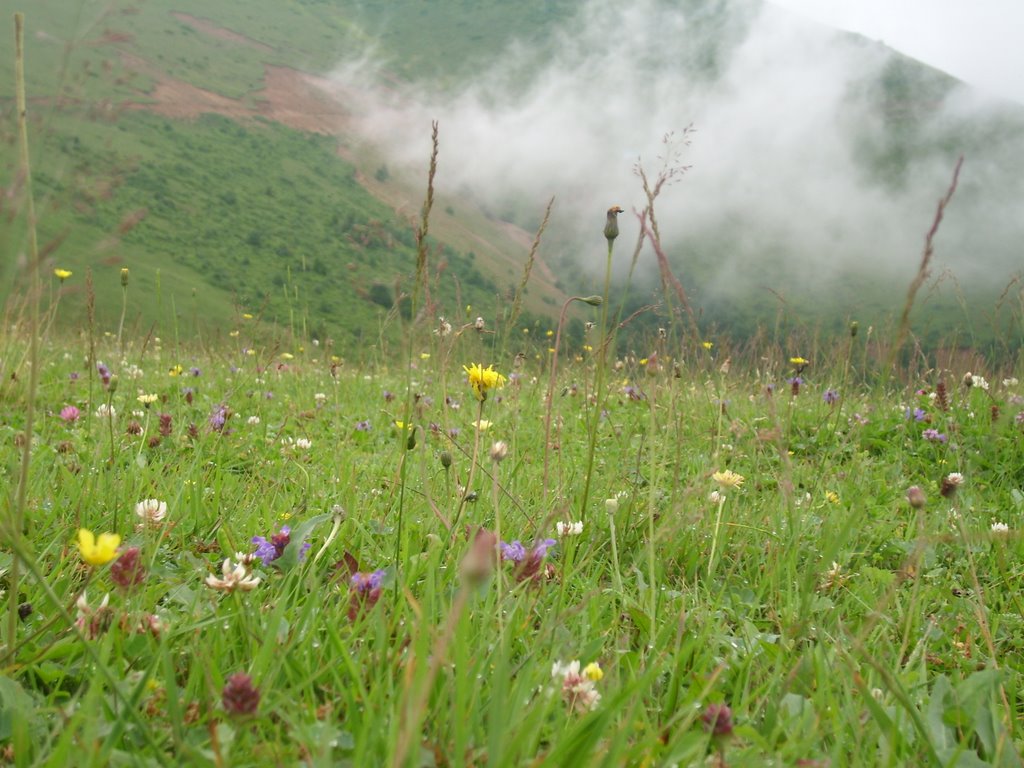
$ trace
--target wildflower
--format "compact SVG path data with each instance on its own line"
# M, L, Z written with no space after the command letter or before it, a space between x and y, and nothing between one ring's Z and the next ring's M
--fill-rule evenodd
M714 737L719 738L727 737L733 733L733 726L731 709L726 704L720 704L712 703L705 708L701 715L701 719L704 729Z
M800 375L787 378L786 382L790 385L791 391L791 396L799 396L800 388L804 381Z
M215 431L223 431L226 422L231 414L229 409L225 404L220 404L214 408L209 417L208 422L211 429Z
M823 395L823 399L825 403L831 406L835 404L839 399L839 395L837 391L833 389L827 389Z
M257 688L253 686L251 677L243 673L235 673L229 677L222 691L222 704L226 712L231 715L252 715L257 711L260 701L260 694Z
M438 328L434 332L434 333L444 339L452 333L452 325L442 315L439 319Z
M480 363L469 366L463 366L468 378L469 383L479 401L485 400L489 389L503 387L506 382L506 377L493 370L493 365L489 365L485 370Z
M1019 384L1019 380L1015 377L1010 377L1002 380L1002 385L1007 388L1011 388L1015 387Z
M633 385L627 385L622 388L622 393L628 397L632 401L640 401L644 399L644 394L639 388Z
M921 422L927 420L927 413L925 410L918 407L912 410L908 407L905 411L905 418L913 418L915 422Z
M718 490L712 490L709 495L709 501L715 504L722 503L726 499L726 495Z
M582 713L596 709L602 696L596 689L595 685L596 680L587 674L581 673L579 660L574 660L566 664L556 661L552 666L552 678L561 679L561 690L563 698L571 710ZM588 665L586 669L590 670L593 665ZM599 673L600 668L596 667Z
M993 534L1001 535L1009 533L1009 526L1005 522L997 521L993 521L990 529Z
M989 383L981 376L968 373L965 377L964 384L969 387L977 388L985 391L989 391Z
M583 521L571 522L565 522L559 521L556 525L557 534L561 537L581 535L583 531Z
M52 273L62 282L63 282L74 274L71 271L60 268L55 268Z
M499 463L507 457L509 451L509 447L507 443L503 441L497 441L492 444L490 451L490 457L493 463Z
M129 589L142 583L146 575L146 570L141 560L141 550L137 547L132 547L125 550L112 564L110 570L111 579L118 586L124 589Z
M142 500L135 505L135 513L140 519L143 524L158 525L164 520L167 510L167 503L154 498Z
M501 553L501 559L515 563L515 576L518 581L537 580L541 574L541 568L548 549L556 545L556 540L548 538L536 543L529 552L519 540L515 540L510 543L501 542L499 546ZM550 571L544 572L550 575Z
M492 422L488 420L479 420L474 422L474 426L478 429L477 430L482 432L488 430L491 426Z
M922 434L922 438L931 442L946 443L948 439L947 435L944 434L933 428L923 430Z
M85 590L76 601L77 615L74 624L86 638L92 640L104 633L110 626L112 619L112 611L109 607L109 593L105 595L100 604L94 608L89 605Z
M96 364L97 372L104 387L108 386L111 382L112 374L109 368L102 362L98 361Z
M369 420L363 420L356 423L355 428L357 431L364 432L369 432L371 429L371 424Z
M183 372L183 367L179 364L177 364L168 369L168 376L175 377L180 376Z
M597 682L603 679L604 674L599 664L595 661L587 665L583 670L583 676L594 682Z
M927 500L923 491L920 487L915 485L908 488L906 492L907 499L911 507L917 509L923 508L925 505Z
M705 350L709 350L710 351L713 347L714 346L713 342L709 341L704 341L701 345Z
M205 582L211 588L230 593L236 591L250 591L258 585L261 579L252 573L250 558L240 553L235 556L238 560L237 564L232 565L232 559L228 558L223 561L222 568L222 579L211 574L206 577Z
M840 500L839 494L834 491L828 490L825 494L826 501L831 504L838 504Z
M254 536L250 541L257 546L254 556L262 560L265 567L283 555L291 540L290 535L290 526L282 526L279 532L271 535L269 540L261 536ZM308 542L302 542L298 556L301 560L312 545Z
M82 559L91 566L101 566L114 559L121 541L120 535L113 533L101 533L98 538L88 529L80 528L78 532L78 546Z
M479 315L474 322L474 329L478 332L483 332L485 328L485 323L484 319Z
M66 405L60 412L60 418L67 423L72 423L76 421L80 418L80 412L78 408L72 405Z
M741 487L745 480L743 476L730 470L724 470L713 473L712 478L723 489L733 489Z
M260 425L261 421L260 417L256 415L248 416L247 423L248 425L255 426Z
M327 398L326 394L322 392L318 392L314 394L314 399L315 403L318 408L322 407L326 402Z
M790 357L789 361L798 375L809 365L809 361L801 356Z
M386 571L381 569L371 572L355 572L350 579L350 602L348 612L349 621L354 621L362 611L373 607L379 600Z
M607 212L606 221L603 232L609 244L610 249L612 242L619 236L619 227L617 219L617 215L623 212L623 209L617 205L609 208Z
M962 473L954 472L949 474L941 481L940 494L946 498L950 498L955 495L957 488L962 484L964 479Z
M618 511L619 507L619 501L618 497L610 497L605 500L605 509L608 514L614 514Z
M384 390L382 394L383 399L388 403L392 402L395 398L395 394L388 390Z
M162 413L158 416L159 422L158 430L160 435L164 437L169 437L172 433L172 414Z

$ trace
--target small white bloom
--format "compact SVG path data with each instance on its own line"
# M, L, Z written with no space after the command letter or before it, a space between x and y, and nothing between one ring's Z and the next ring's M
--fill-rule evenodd
M318 392L314 394L314 399L317 405L322 405L326 402L327 398L326 394L322 392Z
M726 495L717 490L714 490L710 492L708 497L710 502L714 504L717 504L723 501L726 497Z
M256 415L248 416L247 424L255 426L261 423L260 417Z
M608 514L613 514L617 512L619 508L619 499L616 497L612 497L605 500L605 509Z
M1018 379L1014 377L1003 379L1002 383L1004 387L1009 388L1016 387L1019 383Z
M139 502L135 505L135 514L141 519L142 523L155 525L159 524L164 520L167 510L167 503L156 499L146 499Z
M312 446L312 441L306 438L300 437L295 440L295 447L300 450L309 450Z
M112 418L116 417L116 409L113 405L109 405L106 403L101 403L97 408L95 414L97 418Z
M1007 534L1009 531L1009 526L1004 522L998 521L994 521L991 525L991 532L998 535Z
M972 387L981 389L988 392L989 384L983 377L976 375L971 376Z
M236 590L243 591L249 591L255 588L260 582L260 578L251 574L251 568L241 561L236 565L232 565L232 560L228 558L223 561L222 568L223 578L219 578L211 574L206 577L205 583L212 588L221 591L232 592Z
M561 537L581 535L583 531L583 521L572 522L568 522L559 521L556 525L557 534Z

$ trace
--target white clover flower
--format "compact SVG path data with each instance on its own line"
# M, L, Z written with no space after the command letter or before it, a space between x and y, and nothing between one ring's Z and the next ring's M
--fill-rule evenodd
M247 424L255 426L256 425L260 425L261 421L260 417L256 415L248 416Z
M326 402L327 398L326 394L322 392L318 392L314 394L314 399L317 405L322 405Z
M255 588L260 582L260 578L252 574L251 569L242 561L233 566L231 558L223 560L222 569L223 578L219 578L211 574L206 577L205 583L213 589L230 593L236 591L249 591Z
M154 498L142 500L135 505L135 513L140 519L143 524L157 525L164 521L167 511L167 503Z
M562 537L567 536L574 536L581 535L583 531L583 521L572 522L568 522L559 521L556 525L556 529L558 536Z
M1004 522L998 521L994 521L991 525L990 529L993 534L1002 535L1009 533L1009 526Z
M989 391L989 385L987 381L982 377L977 375L972 375L971 378L972 387L979 388L985 391Z
M105 403L101 403L97 408L95 414L97 418L113 418L117 415L115 406Z
M1007 388L1015 387L1020 383L1016 377L1011 377L1002 380L1002 385Z

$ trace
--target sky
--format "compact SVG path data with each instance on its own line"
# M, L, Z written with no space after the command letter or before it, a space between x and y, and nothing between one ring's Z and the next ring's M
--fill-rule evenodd
M1020 38L1024 29L1024 2L1020 0L770 0L775 4L836 28L853 31L884 42L888 46L1002 97L1024 104L1024 47Z

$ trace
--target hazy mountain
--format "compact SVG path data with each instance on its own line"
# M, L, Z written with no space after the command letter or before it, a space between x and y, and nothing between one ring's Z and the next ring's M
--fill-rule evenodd
M652 177L663 162L690 167L659 197L657 211L664 244L707 329L716 326L740 335L778 323L843 328L849 316L878 325L899 308L957 157L965 155L960 185L937 237L933 276L914 327L932 341L962 325L964 343L989 339L1002 323L1018 323L1005 343L1019 347L1021 247L1024 224L1024 108L985 99L950 77L857 36L830 31L755 0L605 2L273 2L73 2L37 0L27 12L28 77L42 224L54 263L113 271L130 262L153 294L159 266L163 310L187 316L189 302L227 308L208 315L224 324L243 309L361 344L395 332L379 326L396 294L411 287L414 224L423 198L432 119L440 123L440 147L431 265L442 269L434 284L439 311L458 314L468 302L497 318L495 296L507 296L519 282L533 232L551 195L556 201L526 302L529 315L554 314L566 294L594 291L603 268L602 212L611 204L640 209L645 201L634 170L638 160ZM658 294L657 268L648 249L636 265L630 304L647 304ZM3 94L8 215L17 196L13 112L7 87ZM627 272L637 222L626 213L616 261L620 278ZM140 317L156 321L156 303L132 292ZM20 229L10 225L5 250L22 253ZM113 305L120 288L97 279ZM665 323L654 311L642 317L651 326Z

